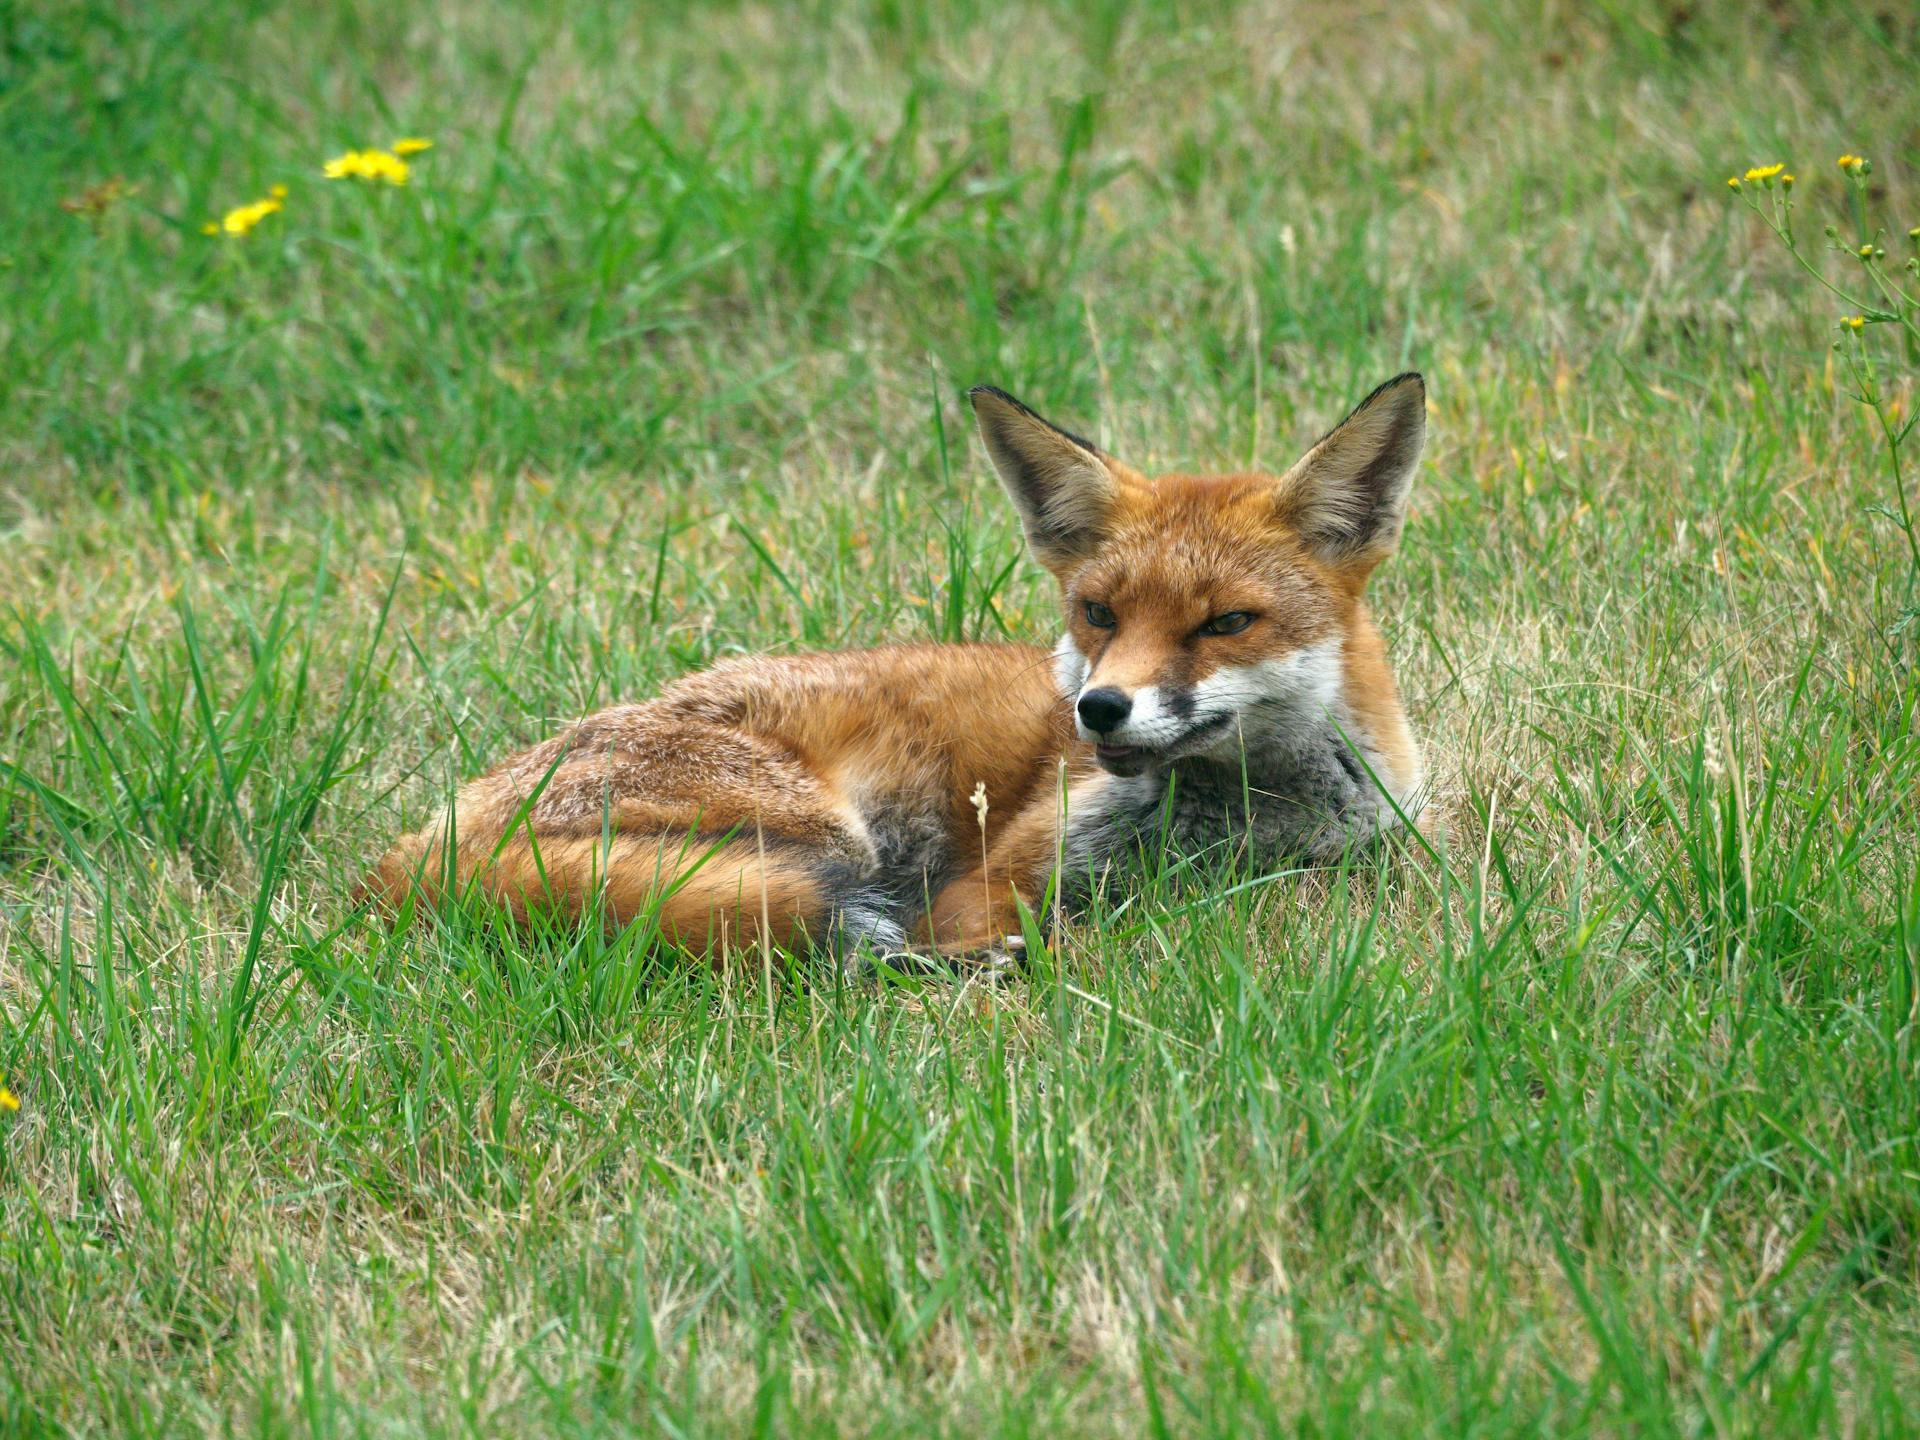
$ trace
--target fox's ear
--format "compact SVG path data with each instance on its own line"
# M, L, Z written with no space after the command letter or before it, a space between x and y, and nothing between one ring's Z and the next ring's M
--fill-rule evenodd
M1091 444L1047 422L1011 395L992 386L977 386L968 393L985 447L1014 504L1035 557L1050 568L1068 564L1089 554L1105 533L1118 492L1115 477L1106 460Z
M1421 375L1409 372L1396 377L1377 388L1278 481L1277 500L1283 515L1328 564L1369 568L1393 552L1401 533L1411 483L1424 442L1425 392Z

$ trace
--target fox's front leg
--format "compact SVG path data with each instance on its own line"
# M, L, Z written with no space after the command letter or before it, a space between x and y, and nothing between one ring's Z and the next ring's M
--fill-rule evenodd
M1009 885L1003 902L998 894L988 899L983 876L978 870L953 882L936 900L926 919L921 936L922 944L935 954L954 959L977 959L993 962L1026 951L1016 895L1032 910L1038 901Z
M988 848L984 861L970 866L935 895L921 928L921 938L939 952L948 955L997 955L1023 950L1021 908L1037 912L1044 895L1059 843L1057 799L1044 795L1020 811Z

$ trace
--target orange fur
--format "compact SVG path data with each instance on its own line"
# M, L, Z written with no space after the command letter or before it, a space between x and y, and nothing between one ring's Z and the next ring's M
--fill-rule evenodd
M393 845L364 881L363 894L390 910L446 901L448 884L483 891L515 916L600 910L616 925L652 913L676 943L716 956L766 940L974 950L997 946L1054 881L1059 854L1095 881L1152 818L1157 786L1177 772L1190 796L1182 833L1206 841L1217 823L1320 854L1330 833L1354 843L1393 821L1358 788L1340 734L1411 808L1417 808L1419 757L1362 594L1368 573L1396 542L1422 416L1417 377L1379 391L1285 476L1145 476L990 390L974 394L984 436L1039 558L1059 580L1067 630L1055 652L1019 645L932 645L733 661L684 679L653 700L598 712L462 787L447 814ZM1232 764L1257 766L1290 806L1233 817ZM1089 709L1093 691L1131 706L1124 721Z

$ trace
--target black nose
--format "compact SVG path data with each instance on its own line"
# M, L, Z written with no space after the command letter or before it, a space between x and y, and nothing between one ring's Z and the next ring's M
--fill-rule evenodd
M1099 688L1084 692L1079 698L1077 708L1080 719L1091 730L1103 733L1112 732L1126 720L1132 708L1130 697L1115 688Z

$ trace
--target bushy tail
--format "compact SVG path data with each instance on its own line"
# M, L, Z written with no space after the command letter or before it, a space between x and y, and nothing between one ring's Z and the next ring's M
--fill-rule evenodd
M481 892L523 924L536 915L576 919L597 907L606 924L617 929L652 914L663 936L684 947L708 955L758 945L764 933L776 946L791 947L827 938L834 919L819 865L783 846L771 852L747 837L705 842L688 836L561 837L532 842L523 835L485 845L463 837L458 844L451 875L440 836L421 832L402 837L376 864L353 891L353 899L393 918L405 919L473 891Z

